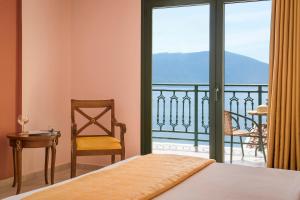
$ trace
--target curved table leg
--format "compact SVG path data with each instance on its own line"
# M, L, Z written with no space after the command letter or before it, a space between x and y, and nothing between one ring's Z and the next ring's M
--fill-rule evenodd
M54 184L54 179L55 167L56 151L56 144L54 141L54 143L51 147L51 184Z
M16 155L17 171L17 194L19 194L21 190L22 182L22 152L21 141L17 141L16 146Z
M45 180L45 184L48 184L48 169L49 155L49 147L46 147L45 150L45 161L44 172Z
M15 147L12 148L13 158L13 171L14 175L12 187L15 187L16 186L17 174L17 170L16 155L16 151Z

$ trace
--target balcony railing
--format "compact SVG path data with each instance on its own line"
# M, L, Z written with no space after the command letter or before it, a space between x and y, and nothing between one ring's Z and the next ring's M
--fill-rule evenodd
M208 84L152 84L152 114L152 137L155 141L179 143L177 142L193 143L196 148L200 144L209 143L209 103L210 93ZM256 120L262 120L248 115L247 111L255 109L259 105L267 103L268 85L262 84L227 84L224 89L225 96L224 103L225 110L227 110L244 115ZM251 122L238 118L240 125L245 126L243 128L248 130L252 128Z

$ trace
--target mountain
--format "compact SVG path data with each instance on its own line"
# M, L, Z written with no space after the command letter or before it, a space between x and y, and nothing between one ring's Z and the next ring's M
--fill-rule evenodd
M209 52L203 51L204 52L186 53L159 53L153 55L153 83L208 83L209 77ZM228 84L268 84L268 64L249 57L229 52L225 52L225 82Z

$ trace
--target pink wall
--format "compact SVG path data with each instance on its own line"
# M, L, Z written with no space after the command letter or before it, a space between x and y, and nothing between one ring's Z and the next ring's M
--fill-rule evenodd
M23 113L28 113L30 120L29 129L43 129L51 126L61 130L63 135L58 146L58 164L69 163L70 147L70 99L105 99L114 98L116 102L116 115L118 120L127 124L127 132L125 140L127 157L139 154L140 150L140 5L140 0L44 0L23 0L23 101ZM40 149L32 150L24 151L24 169L25 173L42 170L44 151ZM83 163L104 164L99 157L78 159Z
M72 27L71 31L72 41L71 50L72 54L71 87L71 94L72 98L83 99L105 99L114 98L116 102L116 115L118 120L127 124L127 132L125 140L126 144L126 155L127 157L139 154L140 150L140 39L140 6L141 0L72 0Z
M12 175L12 151L8 144L8 141L6 137L7 134L16 132L16 122L18 110L18 106L20 95L18 92L19 91L17 87L18 83L18 56L18 37L17 4L18 0L0 0L0 89L1 93L0 104L0 179L6 178Z
M49 126L62 131L62 135L57 151L57 164L69 163L70 152L70 110L70 38L70 0L23 0L23 84L23 92L22 101L24 114L28 114L30 121L26 129L47 129ZM23 154L23 169L24 173L28 173L41 170L43 169L44 149L24 149Z

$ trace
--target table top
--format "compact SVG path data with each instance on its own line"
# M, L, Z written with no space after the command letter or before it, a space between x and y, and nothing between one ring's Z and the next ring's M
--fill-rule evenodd
M8 133L7 138L11 139L26 140L39 140L48 139L52 139L56 137L60 137L61 136L60 131L53 131L49 132L41 131L41 133L40 134L36 133L35 134L25 133L15 133L9 134Z
M252 110L247 112L249 113L247 114L254 115L265 116L269 113L267 112L259 112L256 110Z

